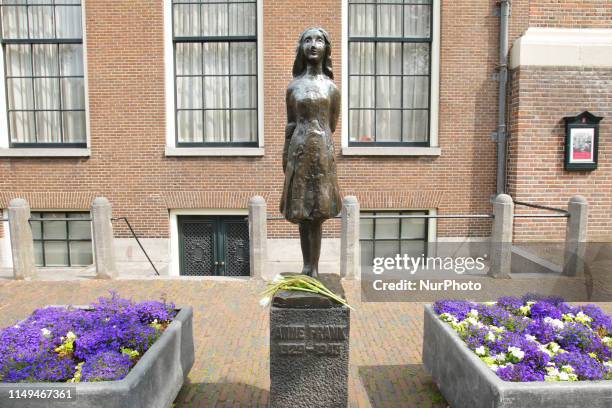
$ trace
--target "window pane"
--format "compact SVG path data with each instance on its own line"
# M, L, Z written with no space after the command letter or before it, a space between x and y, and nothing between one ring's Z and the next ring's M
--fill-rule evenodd
M230 44L231 52L231 74L256 74L256 44L251 42L249 43L234 43Z
M43 243L41 242L34 242L34 250L35 262L36 266L44 266L43 249Z
M429 75L429 44L425 43L404 43L404 74L409 75Z
M228 4L203 4L201 12L202 16L202 31L201 36L226 36L229 34L228 25Z
M200 5L188 4L182 5L175 5L173 10L174 18L174 36L200 36Z
M376 142L401 142L401 110L378 110L376 113Z
M202 74L202 44L198 43L176 43L176 75L198 75Z
M231 108L257 108L257 101L256 78L251 76L240 76L236 77L231 77Z
M62 109L85 109L84 90L84 78L61 78L62 94Z
M401 247L400 251L402 255L407 254L412 257L419 257L425 254L425 241L401 241Z
M59 47L55 44L33 44L33 53L34 75L37 76L58 76L58 69L59 65L57 52Z
M30 54L31 50L30 45L8 44L5 46L6 54L6 64L7 76L32 76L31 56Z
M204 112L204 120L205 128L204 132L205 136L205 142L230 142L229 110L209 110Z
M204 77L204 107L208 109L214 108L215 109L229 107L229 77Z
M401 96L402 98L401 88L402 84L400 76L380 76L376 78L376 106L379 108L402 108L402 103Z
M91 225L90 221L68 221L69 235L69 239L91 239ZM74 219L82 218L86 218L90 217L88 213L68 213L68 218L76 218Z
M9 123L11 138L12 143L32 143L36 142L34 123L34 112L9 112Z
M82 266L89 265L93 263L92 247L92 243L89 241L84 242L80 241L69 242L70 250L70 260L72 266Z
M361 265L367 266L371 267L373 264L373 242L369 241L362 241L360 242L361 252Z
M83 62L82 44L59 44L60 58L60 74L64 76L84 76Z
M377 12L377 37L402 37L402 5L379 5Z
M73 112L62 112L63 121L64 143L86 143L86 130L85 111L75 111Z
M404 96L403 107L408 108L428 108L429 104L429 77L425 76L426 77L404 77L403 86Z
M178 143L194 143L203 141L203 116L202 111L198 110L194 111L177 111L177 125Z
M416 5L406 5L404 8L404 37L428 38L430 34L431 6L425 5L426 6Z
M67 239L66 221L43 221L43 239ZM43 218L47 219L58 218L65 218L65 213L44 213Z
M203 44L204 62L204 74L208 75L229 74L229 68L228 43L219 43L212 42Z
M351 76L349 80L350 84L349 107L354 108L374 108L375 82L375 78L371 76Z
M398 254L400 249L399 246L399 241L376 241L375 246L375 250L374 257L394 257ZM378 225L377 228L378 230Z
M375 239L399 239L399 219L389 218L380 218L376 219L375 232ZM387 216L398 215L398 212L386 212L378 214Z
M37 142L46 143L61 143L60 112L52 112L44 111L42 112L36 112L36 126Z
M57 38L82 38L82 29L81 6L57 6L55 10L55 16L57 27Z
M44 242L45 259L46 263L45 266L68 266L69 264L68 259L67 242L56 242L53 241L49 242Z
M33 109L34 105L33 94L33 87L32 80L28 78L14 78L6 80L6 84L8 93L8 109Z
M28 7L30 36L32 38L44 38L46 39L55 38L55 30L53 14L53 6L32 6Z
M349 4L349 19L350 23L349 28L349 35L361 37L362 36L374 36L375 32L374 18L375 14L375 6L367 5L359 5Z
M377 74L401 74L402 67L401 62L402 43L378 43L376 51L376 68Z
M239 4L229 4L230 22L230 35L239 35L252 36L256 35L256 7L255 3L243 3Z
M59 79L55 78L35 78L34 81L35 109L59 109Z
M176 78L177 94L177 109L189 109L202 108L202 77L180 77Z
M28 38L28 25L27 8L22 6L2 6L2 29L4 38L16 39L19 38L24 39Z
M234 142L255 142L257 139L257 110L234 110L232 113L232 136Z
M349 113L350 140L354 142L375 142L374 119L374 110L351 110Z
M350 74L374 74L374 51L375 43L359 43L351 42L349 45L349 60Z
M425 235L425 227L426 219L416 219L413 218L409 219L401 219L401 239L424 239ZM419 212L411 213L409 215L421 215L427 213Z
M32 236L34 240L38 240L42 239L41 221L30 221L30 225L32 230ZM31 215L32 218L40 218L40 214L37 214L32 212Z
M429 110L414 110L416 111L407 110L403 112L403 141L408 142L426 142L428 138L428 122Z
M360 239L373 239L373 219L361 219L360 222ZM365 215L370 215L373 213L362 213Z

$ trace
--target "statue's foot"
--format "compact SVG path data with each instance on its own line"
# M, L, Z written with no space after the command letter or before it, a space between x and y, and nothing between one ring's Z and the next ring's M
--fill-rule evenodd
M312 267L309 265L304 265L301 274L303 274L309 276L313 276L311 275L312 271Z
M310 271L312 272L308 275L314 278L318 278L318 272L317 268L314 268Z

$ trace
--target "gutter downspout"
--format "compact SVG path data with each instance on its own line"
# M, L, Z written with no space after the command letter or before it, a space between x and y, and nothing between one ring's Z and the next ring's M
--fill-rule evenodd
M510 10L510 0L499 0L500 6L500 32L499 36L500 40L499 79L498 116L498 123L496 135L497 147L497 164L496 193L501 194L506 192L506 150L507 140L506 117L506 89L508 78L508 30Z

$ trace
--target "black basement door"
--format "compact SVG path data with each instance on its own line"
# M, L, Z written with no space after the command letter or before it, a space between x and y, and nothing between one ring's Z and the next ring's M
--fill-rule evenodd
M186 215L178 217L180 264L180 274L187 276L249 276L250 271L249 264L249 245L248 224L245 216L208 216Z

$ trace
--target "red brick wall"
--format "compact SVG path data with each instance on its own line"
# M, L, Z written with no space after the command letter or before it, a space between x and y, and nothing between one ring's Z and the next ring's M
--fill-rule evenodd
M612 69L567 68L559 67L523 67L512 74L511 99L511 135L509 151L509 189L514 199L557 207L566 208L569 198L576 194L584 195L589 203L589 216L588 239L592 241L611 241L612 237L612 101L610 94L612 83ZM599 144L599 164L596 170L588 172L564 170L564 154L565 132L563 117L576 115L586 110L605 119L600 123ZM565 238L565 221L545 219L534 221L519 218L515 224L515 238L522 240L557 240Z
M0 159L0 189L14 196L45 192L57 197L68 191L107 196L113 204L116 215L127 216L139 234L148 237L168 237L168 196L177 193L195 197L222 192L248 192L267 194L270 215L276 215L282 185L281 156L285 118L284 93L290 78L296 42L301 31L308 26L320 25L330 33L333 46L333 61L337 84L341 89L341 4L340 0L311 2L282 1L264 2L264 42L265 156L260 158L164 157L165 123L162 1L88 1L86 19L92 156L84 159ZM491 1L444 2L442 8L441 73L439 144L442 149L441 157L343 157L340 153L340 128L335 135L339 180L342 191L384 197L393 193L405 198L390 203L402 207L415 202L415 194L438 198L420 204L439 208L439 213L488 213L495 182L495 144L488 138L496 123L497 82L493 79L497 58L498 17L494 15L495 3ZM489 235L490 224L485 221L443 221L438 223L440 236ZM271 237L295 235L296 227L281 221L270 225ZM338 222L328 222L327 234L338 235ZM237 196L240 201L230 206L246 208L245 197Z
M530 0L529 5L529 25L533 27L596 28L608 28L612 27L612 2L609 0Z

